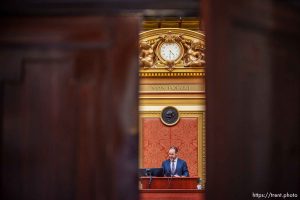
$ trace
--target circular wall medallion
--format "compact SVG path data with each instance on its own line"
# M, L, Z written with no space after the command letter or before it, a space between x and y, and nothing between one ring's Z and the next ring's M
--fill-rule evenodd
M169 106L167 107L166 107L162 110L161 115L161 120L164 124L168 126L172 126L176 124L179 120L179 113L178 111L175 107Z

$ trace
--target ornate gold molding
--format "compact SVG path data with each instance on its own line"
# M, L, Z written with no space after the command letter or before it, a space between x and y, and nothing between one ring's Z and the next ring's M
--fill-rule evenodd
M171 107L173 107L177 109L180 113L189 114L194 114L196 112L201 112L205 111L205 106L201 105L193 106L187 106L175 105ZM164 105L160 105L162 106L139 106L139 111L140 113L147 112L161 112L166 106Z
M140 85L140 93L203 93L205 92L204 85L194 84L148 84L146 85Z
M199 31L203 30L202 20L199 20L199 17L179 17L181 18L175 17L163 17L165 18L157 17L147 17L143 22L143 29L144 31L161 28L181 28L188 29L194 31Z
M139 74L140 77L183 77L181 76L190 77L205 77L205 72L153 72L149 71L149 72L140 71Z
M156 29L140 33L140 53L139 57L141 69L147 70L148 69L165 69L169 71L180 68L193 69L205 68L205 56L204 51L205 49L204 34L197 32L185 29L173 28L162 28L160 29ZM168 76L166 73L164 76ZM191 75L196 75L194 74L188 74Z

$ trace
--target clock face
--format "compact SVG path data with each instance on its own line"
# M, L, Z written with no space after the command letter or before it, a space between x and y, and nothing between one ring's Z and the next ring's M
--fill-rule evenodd
M181 49L179 44L174 42L172 43L163 43L160 47L160 54L161 58L167 61L175 61L180 57L181 53Z

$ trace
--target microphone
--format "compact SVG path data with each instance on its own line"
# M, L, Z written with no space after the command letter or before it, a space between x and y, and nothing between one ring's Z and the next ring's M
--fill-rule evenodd
M150 169L146 169L145 172L145 176L150 176L151 174L151 170Z

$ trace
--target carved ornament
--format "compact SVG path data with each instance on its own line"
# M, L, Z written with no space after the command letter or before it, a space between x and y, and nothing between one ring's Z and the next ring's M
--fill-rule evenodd
M146 70L147 69L163 68L169 70L167 71L172 71L177 68L205 68L205 56L204 49L205 51L204 35L200 33L184 29L177 29L171 28L169 29L156 29L148 31L141 33L139 46L140 50L139 59L140 67Z

